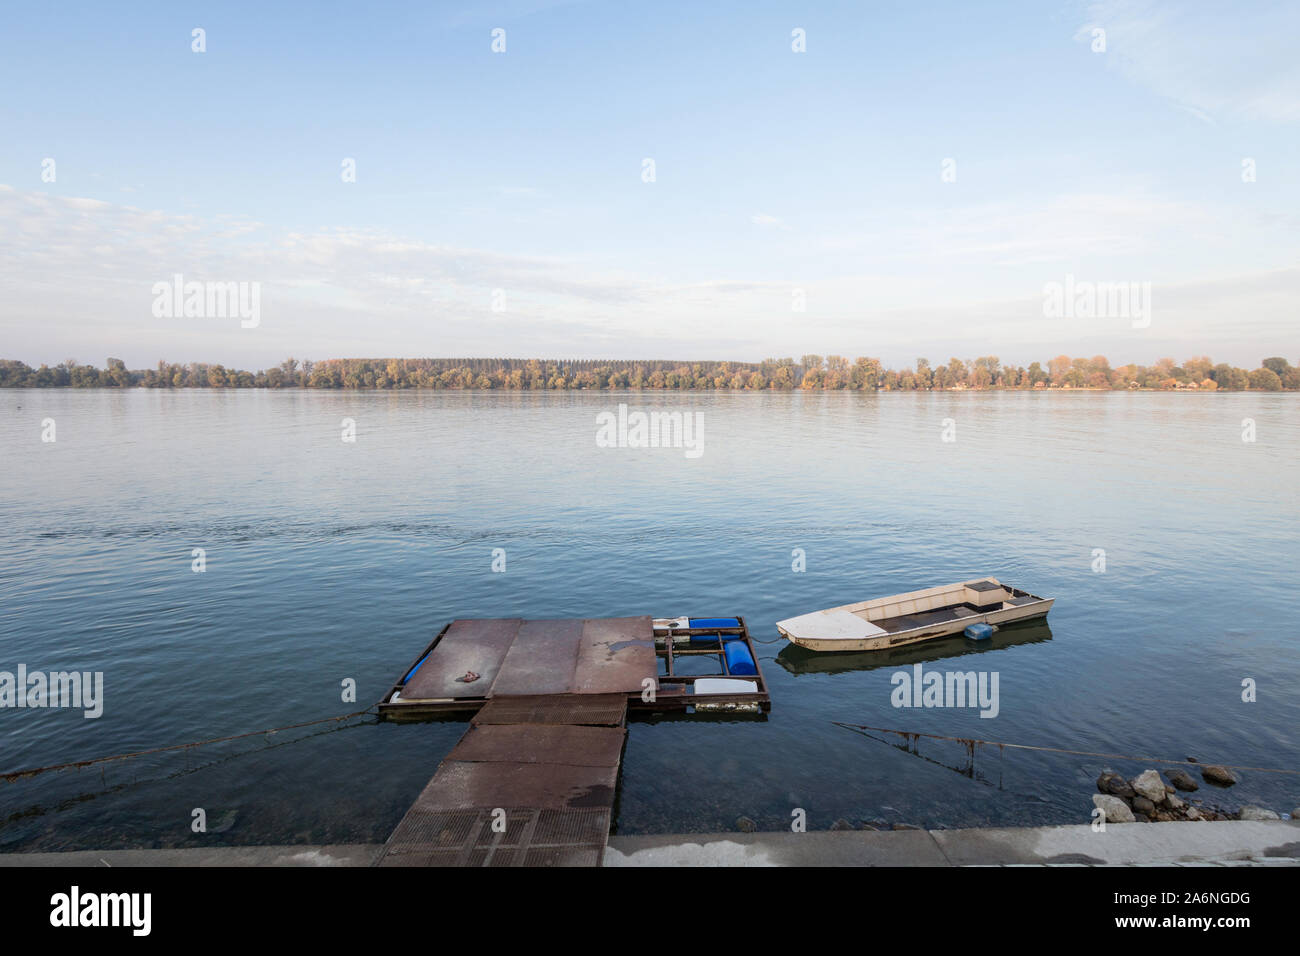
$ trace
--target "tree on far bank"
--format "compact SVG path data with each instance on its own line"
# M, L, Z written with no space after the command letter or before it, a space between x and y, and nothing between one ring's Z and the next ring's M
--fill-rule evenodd
M1281 378L1272 369L1262 367L1251 372L1249 376L1250 388L1259 390L1272 391L1278 391L1282 389Z

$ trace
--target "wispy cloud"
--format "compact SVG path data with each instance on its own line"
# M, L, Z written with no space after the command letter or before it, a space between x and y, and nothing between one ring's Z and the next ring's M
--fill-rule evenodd
M723 276L702 281L673 280L554 256L531 256L437 244L385 231L341 228L286 233L242 216L198 217L0 186L0 279L7 293L0 307L0 329L11 356L36 361L115 354L142 365L161 357L250 363L274 361L286 355L543 354L752 358L817 349L910 360L919 354L965 348L1014 360L1080 342L1085 350L1141 359L1154 342L1185 342L1180 351L1244 342L1240 361L1257 361L1254 351L1300 351L1291 306L1300 296L1300 271L1262 269L1226 271L1196 279L1158 268L1150 257L1174 237L1236 230L1250 213L1215 211L1185 202L1098 194L1064 196L1029 209L1013 203L976 205L939 214L919 211L886 231L813 240L802 278ZM1153 329L1138 337L1127 325L1049 322L1042 315L1041 283L1075 269L1080 257L1111 264L1092 280L1152 281L1156 287ZM206 320L159 320L151 314L152 284L178 273L195 280L261 282L262 322L256 331ZM817 250L825 245L871 266L846 275L816 268ZM1268 228L1289 228L1287 217L1274 217ZM791 307L796 288L807 309Z
M1296 55L1296 43L1300 33L1300 5L1285 2L1246 8L1197 0L1100 0L1085 5L1086 26L1076 35L1081 42L1090 42L1092 26L1106 30L1106 62L1136 83L1171 101L1174 105L1206 121L1228 118L1281 123L1300 123L1300 59Z

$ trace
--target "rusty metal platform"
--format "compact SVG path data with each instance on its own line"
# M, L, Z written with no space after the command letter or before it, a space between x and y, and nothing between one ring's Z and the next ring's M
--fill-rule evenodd
M378 705L381 714L391 717L427 717L435 714L479 709L488 700L520 696L638 694L656 681L657 667L653 625L649 616L620 618L541 620L501 619L457 620L445 627Z
M496 620L459 620L452 623L441 636L437 649L437 660L425 660L405 684L403 697L428 700L482 697L494 681L523 621L516 619Z
M584 625L580 619L545 621L524 621L520 627L490 690L492 696L568 694L573 692L573 681Z
M425 719L441 715L474 714L491 702L497 705L509 700L529 700L528 707L571 707L575 698L623 696L632 710L640 712L690 712L763 713L770 709L770 700L754 646L742 618L735 618L736 626L694 628L641 617L539 620L505 619L463 619L447 624L377 705L381 716L391 719ZM733 675L725 662L724 642L742 640L755 664L756 674ZM751 687L697 694L696 683L705 677L746 680ZM552 722L606 722L555 716ZM565 702L553 705L538 702L545 697L559 697ZM498 715L493 722L514 722Z
M578 694L639 693L646 687L646 681L653 688L657 674L657 666L652 620L648 617L592 619L584 621L573 682L573 692Z

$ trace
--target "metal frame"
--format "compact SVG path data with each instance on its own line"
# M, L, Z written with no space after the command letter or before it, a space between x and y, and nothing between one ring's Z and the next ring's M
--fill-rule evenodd
M736 615L738 626L733 628L655 628L656 656L667 661L667 674L657 676L656 701L646 702L638 695L629 695L629 712L654 712L695 710L696 703L709 705L709 711L695 711L700 714L726 712L738 715L769 712L771 708L770 697L759 659L743 617ZM672 638L713 634L736 634L744 642L754 662L756 674L750 675L733 675L728 668L720 637L716 645L691 648L689 643L679 650ZM687 693L687 685L706 678L721 678L753 681L757 686L757 691L737 694L709 694L706 698ZM679 675L674 673L674 660L678 657L713 655L719 659L723 670L715 674Z

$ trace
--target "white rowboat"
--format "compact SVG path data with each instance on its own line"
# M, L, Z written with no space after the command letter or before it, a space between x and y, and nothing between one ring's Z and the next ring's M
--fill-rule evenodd
M1045 617L1055 602L1007 585L989 577L851 604L806 614L778 622L776 626L782 635L797 645L816 651L863 651L887 649L960 633L972 624L984 623L996 626Z

